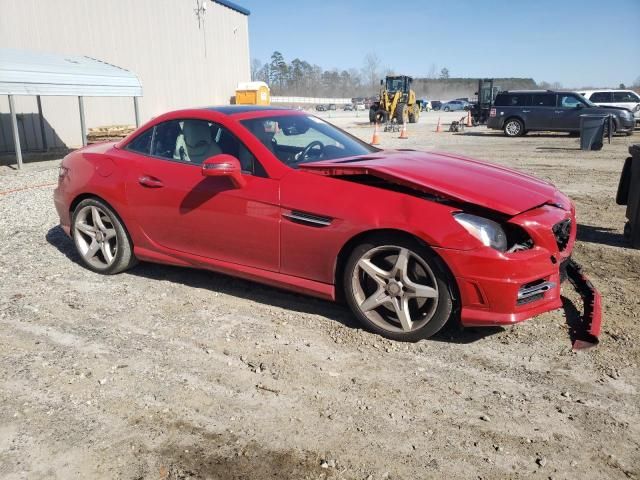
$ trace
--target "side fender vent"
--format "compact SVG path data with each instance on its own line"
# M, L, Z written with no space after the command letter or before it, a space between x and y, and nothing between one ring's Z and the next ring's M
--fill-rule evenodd
M333 219L329 217L322 216L300 211L294 210L287 213L283 213L283 217L293 222L313 227L319 228L326 227L331 225Z

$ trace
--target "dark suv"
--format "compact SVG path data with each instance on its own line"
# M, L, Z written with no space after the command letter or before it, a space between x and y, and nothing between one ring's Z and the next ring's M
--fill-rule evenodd
M488 128L503 130L507 136L520 136L525 134L529 131L551 131L579 133L580 129L580 116L586 114L613 114L613 128L615 132L633 133L634 123L633 113L627 109L616 107L599 107L575 92L536 91L508 91L499 93L495 99L494 106L491 108L487 124Z

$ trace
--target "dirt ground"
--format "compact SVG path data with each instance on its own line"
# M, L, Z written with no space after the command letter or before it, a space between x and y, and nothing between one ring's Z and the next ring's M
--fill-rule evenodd
M52 198L58 162L30 163L21 171L0 167L0 477L4 479L97 478L146 479L321 479L530 478L579 479L640 478L640 252L626 248L623 240L624 208L614 204L618 179L628 146L640 137L617 137L599 152L579 151L578 139L556 134L533 134L513 140L479 126L461 134L433 133L439 113L430 113L409 129L410 140L399 140L396 133L382 133L382 146L450 151L508 165L552 181L576 202L580 228L574 256L603 295L604 317L601 343L596 349L572 353L565 319L581 308L578 296L565 284L565 310L548 313L511 328L449 330L431 340L412 344L391 342L361 330L345 307L208 272L145 264L118 276L102 277L80 266L72 245L58 226ZM333 112L330 120L368 141L373 133L364 116ZM460 114L441 114L445 126Z

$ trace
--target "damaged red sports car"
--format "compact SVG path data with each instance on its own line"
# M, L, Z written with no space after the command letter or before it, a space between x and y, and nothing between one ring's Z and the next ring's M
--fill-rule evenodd
M72 152L62 162L54 199L63 229L72 237L82 262L97 273L112 274L126 270L138 260L208 269L331 300L344 299L365 328L392 339L414 341L434 335L452 318L467 326L509 325L561 306L560 287L577 234L573 203L549 183L506 168L451 154L377 149L322 120L299 111L253 106L229 106L177 111L158 116L120 142L99 144ZM600 329L599 295L570 263L575 282L585 285L592 319L591 334Z

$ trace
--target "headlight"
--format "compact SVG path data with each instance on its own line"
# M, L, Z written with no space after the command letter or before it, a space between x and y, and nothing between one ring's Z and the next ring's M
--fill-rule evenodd
M633 110L635 112L636 112L640 111L640 103L638 104L637 104Z
M504 230L497 222L481 217L464 213L458 213L454 215L455 220L465 228L471 235L477 239L484 245L503 252L507 250L507 238Z

